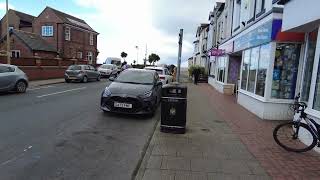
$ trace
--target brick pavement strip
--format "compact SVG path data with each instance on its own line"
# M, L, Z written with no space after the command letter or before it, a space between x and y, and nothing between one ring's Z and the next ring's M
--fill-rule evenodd
M202 91L206 92L205 88L201 86L195 86L188 83L188 89L187 134L173 134L161 133L158 126L153 136L139 170L135 179L141 180L192 180L235 179L270 179L266 172L261 166L254 156L248 151L246 146L242 142L238 135L234 133L225 120L221 118L209 100L207 94L200 92Z
M260 163L262 165L260 166L250 167L254 169L258 167L257 172L260 171L261 166L266 171L270 176L274 179L320 179L320 154L314 151L299 154L285 151L275 143L272 135L274 127L280 123L279 121L271 121L263 120L254 115L236 103L235 97L221 94L215 90L210 86L206 84L202 84L196 88L200 93L207 97L210 103L211 111L213 111L230 126L232 130L241 140L245 144L247 148Z

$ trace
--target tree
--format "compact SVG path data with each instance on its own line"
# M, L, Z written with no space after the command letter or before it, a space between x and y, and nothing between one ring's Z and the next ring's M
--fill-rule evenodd
M134 66L136 64L136 60L134 60L133 62Z
M125 62L125 58L126 58L128 54L126 52L122 52L121 55L121 56L124 60Z
M150 66L153 62L153 64L161 59L160 58L157 54L152 53L150 56L149 54L148 61L150 64Z

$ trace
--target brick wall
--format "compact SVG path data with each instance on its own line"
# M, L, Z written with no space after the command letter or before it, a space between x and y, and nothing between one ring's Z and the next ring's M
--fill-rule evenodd
M30 81L31 80L42 80L58 78L62 78L64 77L65 69L66 71L67 67L59 67L55 66L51 67L30 67L26 66L24 67L19 67L20 69L26 73Z

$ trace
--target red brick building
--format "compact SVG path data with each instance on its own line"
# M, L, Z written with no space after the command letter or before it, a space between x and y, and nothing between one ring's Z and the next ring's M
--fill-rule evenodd
M47 42L52 46L56 47L58 55L62 58L71 59L77 58L75 59L85 60L89 61L89 64L95 64L98 53L97 46L97 37L98 33L95 31L83 20L59 11L47 6L33 22L33 32L41 36Z
M98 33L95 31L83 20L65 13L59 11L49 7L46 7L37 18L33 16L13 10L9 10L9 23L10 29L13 29L10 36L11 40L11 53L13 57L23 57L21 58L38 56L44 58L52 58L59 57L65 59L75 59L88 61L89 64L96 64L97 54L98 56L97 43L97 37ZM0 52L6 52L6 16L4 16L1 21L0 35L1 33Z
M55 46L53 46L47 42L40 36L36 34L29 32L13 29L11 30L10 31L10 43L11 57L14 58L21 58L21 57L25 58L42 57L40 58L52 59L57 57L57 50ZM5 34L0 40L0 49L5 51L6 47L6 43L7 37Z

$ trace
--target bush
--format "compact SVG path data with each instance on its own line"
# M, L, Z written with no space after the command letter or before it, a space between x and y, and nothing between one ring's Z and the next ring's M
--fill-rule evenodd
M195 70L199 70L200 72L200 74L205 75L207 75L207 73L204 67L202 67L198 65L194 65L190 66L188 70L189 76L192 76L193 75Z

